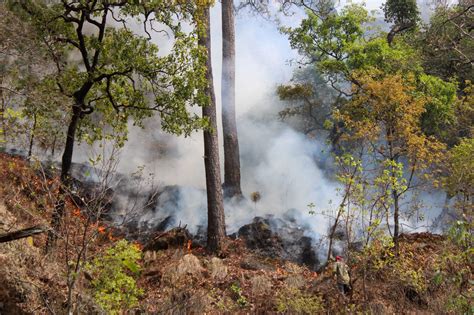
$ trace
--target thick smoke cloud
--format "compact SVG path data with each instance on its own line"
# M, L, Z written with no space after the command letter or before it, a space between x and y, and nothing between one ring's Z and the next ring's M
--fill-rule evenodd
M307 204L314 203L319 211L334 208L338 203L337 184L319 165L331 165L331 159L323 139L309 139L278 120L278 113L282 106L275 93L277 84L286 83L291 79L294 68L287 61L298 58L296 52L291 50L287 38L279 33L274 23L242 12L236 20L236 107L241 155L242 187L246 201L229 200L225 204L227 232L232 233L255 217L270 214L282 218L289 212L302 226L306 226L315 239L327 232L328 224L326 217L309 215ZM145 174L153 174L156 184L162 187L173 185L181 187L178 201L145 213L141 217L141 222L148 225L158 224L165 216L173 215L176 223L186 224L192 232L196 232L199 226L205 225L207 219L206 206L202 132L197 132L187 138L165 134L160 129L158 117L147 121L145 130L131 126L129 139L122 153L119 168L120 173L132 173L140 166L145 166ZM221 49L221 34L220 3L211 10L213 63L218 112L220 119ZM283 22L292 25L298 25L301 15L284 18ZM249 199L250 194L257 191L261 194L261 200L254 204ZM219 136L221 151L221 163L223 163L221 122L219 118Z
M313 202L322 208L327 207L329 199L334 199L335 186L316 165L318 159L327 158L328 149L320 142L306 138L278 120L278 112L282 106L275 94L276 85L290 81L293 70L287 61L298 56L291 50L287 39L279 33L274 23L242 12L236 20L236 107L242 165L242 188L247 200L242 202L230 201L226 202L226 215L228 230L231 233L257 215L273 214L280 217L290 209L294 209L294 216L301 218L301 222L310 222L313 231L324 232L326 225L323 219L308 216L307 204ZM122 152L119 170L125 173L133 172L138 165L144 165L147 173L153 173L160 186L177 185L187 188L182 190L178 209L161 209L160 217L172 211L179 221L194 230L206 222L205 195L205 181L202 132L198 132L187 138L168 135L160 131L158 119L147 121L146 129L131 128L130 139ZM220 91L221 77L221 32L220 5L218 4L211 10L212 30L213 66L219 118L221 109ZM261 194L261 200L254 205L248 199L250 194L256 191ZM221 163L223 162L221 124L219 120L219 133L221 145ZM153 213L149 213L141 219L153 222Z

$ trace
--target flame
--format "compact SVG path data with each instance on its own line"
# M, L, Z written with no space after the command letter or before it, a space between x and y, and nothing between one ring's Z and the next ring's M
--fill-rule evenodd
M190 252L191 251L192 241L193 240L188 240L187 245L187 250Z
M98 226L98 228L97 229L100 234L104 234L106 229L104 226Z
M76 206L72 212L73 216L78 217L82 216L81 215L81 212L79 208L77 207Z
M137 242L133 243L133 244L137 250L142 251L143 249L143 245Z
M279 267L277 267L276 272L278 275L284 275L286 273L285 270Z

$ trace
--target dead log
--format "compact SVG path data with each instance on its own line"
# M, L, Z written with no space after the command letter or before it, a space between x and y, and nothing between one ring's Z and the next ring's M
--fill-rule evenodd
M47 228L43 226L35 226L33 227L27 228L20 230L0 235L0 243L3 243L28 237L34 235L43 233L49 230Z

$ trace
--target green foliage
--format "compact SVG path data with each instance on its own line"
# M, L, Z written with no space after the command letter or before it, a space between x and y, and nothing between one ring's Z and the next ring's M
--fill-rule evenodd
M197 35L196 31L184 32L181 27L182 20L191 20L194 7L191 3L174 3L167 1L156 0L144 2L128 1L123 3L109 2L82 2L72 7L67 3L52 3L48 1L8 1L10 10L33 29L40 42L48 42L48 50L49 58L55 61L54 88L72 101L70 108L79 110L81 116L77 137L90 143L109 137L116 137L122 145L126 139L128 122L132 120L139 125L146 118L151 116L157 111L160 115L162 128L169 133L189 135L193 131L207 126L207 121L188 111L188 106L193 105L205 106L208 101L202 91L206 83L205 76L205 54L197 44ZM127 27L128 21L148 18L153 12L153 19L143 22L144 32L149 35L151 25L156 24L172 33L172 46L169 52L163 53L157 45L147 36L138 35ZM112 10L115 18L123 20L125 24L122 28L108 27L106 21L110 18ZM85 31L88 27L95 31Z
M365 32L364 25L371 20L367 12L362 6L356 5L346 6L339 14L332 13L325 17L321 17L308 10L307 13L307 18L303 20L298 28L285 28L281 30L285 33L288 34L292 48L298 49L300 53L309 59L318 61L317 67L323 74L340 73L348 74L348 68L345 60L350 56L354 45L361 41L361 39Z
M422 74L419 78L420 92L428 96L428 100L425 106L425 112L422 116L422 130L428 135L435 135L438 139L445 140L448 136L449 127L455 122L455 103L457 99L457 84L454 82L446 82L439 78L431 75Z
M395 274L395 279L399 280L404 287L410 288L419 294L424 293L427 289L427 281L425 277L423 268L422 268L413 264L415 260L412 258L417 254L410 252L402 252L394 261L392 265L394 276Z
M471 267L474 262L474 247L473 224L466 221L456 221L450 228L447 234L448 238L443 251L437 258L435 262L436 272L431 281L437 288L445 288L446 291L453 292L457 294L450 294L444 306L446 311L458 314L472 314L474 310L472 303L474 296L472 288L473 283L470 279L472 275Z
M288 84L278 86L277 91L280 100L285 101L286 107L278 113L281 120L285 120L306 134L314 134L318 131L331 130L333 126L332 112L334 107L339 106L343 99L338 98L334 90L329 87L323 77L315 67L311 66L295 72L291 82Z
M310 13L298 28L282 30L289 35L291 46L299 50L301 54L310 60L315 61L318 68L331 82L335 82L338 76L349 81L353 80L352 72L358 70L364 70L376 68L392 74L401 71L421 72L420 62L417 51L404 43L400 42L390 46L380 32L370 29L367 24L372 19L363 7L356 5L346 6L340 13L322 18Z
M323 310L323 301L321 297L317 295L313 294L306 293L296 288L288 287L283 287L278 293L275 300L276 311L279 313L294 314L317 314Z
M417 35L412 37L413 44L419 47L423 61L424 67L427 73L438 76L444 80L449 80L455 78L462 84L467 80L471 80L474 76L474 69L471 62L474 58L474 41L472 40L473 30L471 26L474 21L474 14L467 8L473 4L468 1L455 2L451 5L438 5L436 9L431 17L428 25L423 29Z
M474 236L472 232L473 224L466 221L456 221L451 227L448 231L448 234L450 241L471 253L474 253L474 249L472 247L474 243Z
M392 238L385 235L381 235L381 236L377 238L367 246L364 248L364 252L362 253L362 257L369 262L368 267L376 271L379 271L392 264L395 258L393 251L394 247L394 243Z
M463 195L468 198L473 195L474 179L474 139L462 139L460 143L450 150L450 155L448 163L449 176L446 179L446 186L451 195L456 195L458 194Z
M86 268L91 274L93 278L92 282L94 299L103 310L110 314L117 314L138 304L138 298L143 294L143 290L137 287L136 280L140 271L140 266L137 260L141 259L141 252L136 245L128 243L126 240L122 240L107 250L105 254L94 259Z
M405 73L409 72L414 73L422 73L421 63L419 59L417 51L403 42L399 42L395 43L391 46L387 43L386 39L379 34L378 34L368 40L362 39L355 45L351 49L350 56L346 59L347 66L351 71L362 70L367 71L371 69L377 69L383 71L384 74L395 74L400 72Z
M419 20L419 13L416 0L387 0L382 7L385 15L385 21L389 23L393 23L397 25L414 24Z
M472 301L474 300L474 295L472 292L468 292L468 296L466 296L455 293L450 296L446 305L445 306L445 310L454 314L474 314L474 306Z
M238 308L239 306L232 299L221 292L218 291L214 288L212 288L209 293L209 297L210 299L215 305L219 312L230 313L235 312Z
M240 307L244 307L248 305L248 302L246 297L242 294L242 290L240 286L238 284L234 283L230 286L230 289L238 306Z

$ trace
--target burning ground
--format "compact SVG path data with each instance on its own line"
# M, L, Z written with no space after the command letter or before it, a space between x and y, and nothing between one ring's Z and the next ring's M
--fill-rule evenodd
M377 314L400 313L456 313L460 305L469 312L472 295L472 254L463 243L457 243L455 239L428 233L406 234L401 237L400 259L393 259L390 242L380 241L360 252L356 252L347 260L351 270L353 290L349 297L344 297L338 292L331 268L320 269L314 252L304 251L306 239L302 228L272 217L259 217L239 229L236 234L227 239L225 247L218 257L210 256L201 245L199 235L194 236L183 228L155 230L150 241L141 245L140 268L137 284L142 291L136 311L143 313L178 314L191 313L304 313L308 314L327 313L347 313L361 311ZM3 314L65 313L64 302L67 298L65 251L69 250L61 241L55 254L44 257L42 251L46 238L44 234L0 245L1 272L0 309ZM47 192L42 173L21 158L1 155L1 173L0 228L2 233L44 223L51 215L52 206L44 196ZM92 297L94 276L80 272L74 292L81 303L78 313L99 312ZM97 232L97 241L89 250L90 257L100 256L121 237L120 231L104 226L92 226ZM72 233L80 221L80 216L75 211L74 203L70 203L67 210L72 220L69 225L73 239L81 236ZM289 258L288 252L300 254ZM274 232L273 227L278 227L279 233Z

